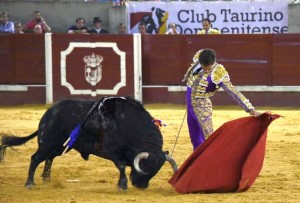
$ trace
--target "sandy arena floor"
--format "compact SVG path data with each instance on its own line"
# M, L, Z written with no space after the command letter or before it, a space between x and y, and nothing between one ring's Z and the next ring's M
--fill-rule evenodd
M167 162L157 175L151 180L149 188L145 190L134 189L129 182L129 189L125 192L119 192L116 187L118 176L118 172L112 162L91 155L89 161L84 161L77 152L72 151L65 155L55 159L52 169L52 181L48 183L43 183L41 177L43 163L37 168L35 179L36 186L31 190L24 188L31 155L37 150L36 138L14 150L8 149L3 163L0 164L0 202L18 203L31 202L68 202L72 203L93 202L160 202L181 203L194 202L205 203L262 202L276 202L280 203L295 202L300 202L300 109L276 108L259 108L260 111L270 110L274 113L285 116L274 121L269 127L266 154L263 169L253 185L248 191L241 193L211 194L179 194L167 183L172 174L171 166ZM36 130L40 118L49 106L42 106L27 105L14 107L0 107L0 133L13 134L24 136L29 134ZM185 112L184 105L164 105L146 105L146 109L155 117L161 119L167 126L162 129L164 140L164 149L172 152ZM187 129L186 121L185 121L173 154L179 167L192 151ZM238 107L215 107L214 114L214 124L216 129L225 122L236 118L249 116Z

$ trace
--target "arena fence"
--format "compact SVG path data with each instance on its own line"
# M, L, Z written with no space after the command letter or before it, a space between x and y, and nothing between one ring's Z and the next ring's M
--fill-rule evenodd
M186 70L189 66L194 53L202 48L212 48L216 50L219 63L223 64L229 72L233 84L240 90L257 106L299 106L300 93L300 84L299 80L300 72L299 65L300 59L297 54L300 47L300 34L268 35L178 35L174 36L162 35L150 35L142 36L138 34L130 35L81 35L53 34L49 33L44 35L36 35L32 34L18 35L4 34L0 36L1 63L0 70L0 105L35 103L51 103L63 99L96 99L103 96L131 96L145 103L168 103L185 104L185 85L181 81ZM212 98L215 105L234 105L232 100L225 92L221 91Z

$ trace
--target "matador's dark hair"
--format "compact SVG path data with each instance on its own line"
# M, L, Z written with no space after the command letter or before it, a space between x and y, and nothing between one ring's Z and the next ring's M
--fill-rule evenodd
M214 63L216 60L216 54L214 50L210 49L204 49L201 53L199 57L199 63L202 65L206 66L214 64Z

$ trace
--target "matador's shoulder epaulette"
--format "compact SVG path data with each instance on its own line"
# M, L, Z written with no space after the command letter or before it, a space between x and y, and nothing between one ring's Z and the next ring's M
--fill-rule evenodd
M213 69L211 77L212 81L216 84L218 84L223 81L223 80L228 74L228 73L223 65L219 64L217 64L217 66Z

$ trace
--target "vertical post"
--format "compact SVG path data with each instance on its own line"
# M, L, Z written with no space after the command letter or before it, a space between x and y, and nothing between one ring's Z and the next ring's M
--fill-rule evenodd
M137 33L133 34L133 39L134 65L134 95L135 99L141 102L142 102L142 55L141 38L141 34Z
M46 95L46 104L54 103L53 102L53 80L52 61L52 33L46 33L45 36L45 69Z

